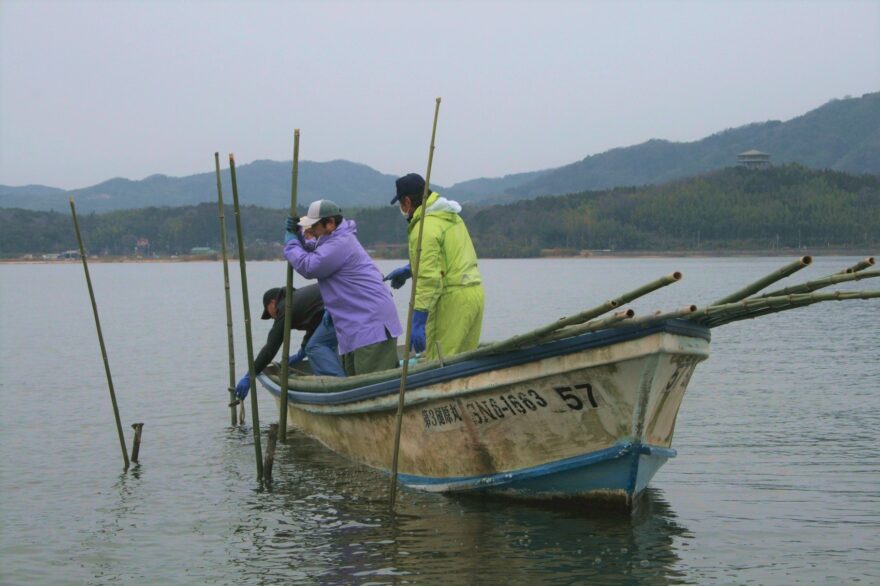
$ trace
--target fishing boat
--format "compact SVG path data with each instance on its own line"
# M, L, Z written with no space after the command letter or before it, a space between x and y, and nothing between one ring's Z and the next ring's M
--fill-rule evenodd
M831 284L876 276L878 271L843 272L763 296L753 294L810 263L807 256L702 309L692 305L671 312L636 318L631 310L619 311L624 304L682 278L676 272L596 307L525 334L443 360L413 365L406 379L399 452L399 480L410 488L433 492L498 494L533 499L578 497L631 506L664 463L677 455L672 445L678 411L696 366L710 355L711 327L823 301L879 297L878 291L819 293L813 291ZM386 472L390 470L400 387L401 369L346 378L310 376L307 363L288 376L288 423L349 459ZM271 364L259 377L261 384L280 402L280 367ZM613 310L619 310L610 317L595 319Z

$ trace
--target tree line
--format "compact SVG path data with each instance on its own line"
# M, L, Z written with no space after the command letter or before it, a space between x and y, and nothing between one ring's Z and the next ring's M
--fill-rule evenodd
M480 257L528 257L551 253L575 253L586 250L645 251L680 250L753 250L779 247L840 248L865 248L880 244L880 177L868 175L858 176L832 171L814 171L796 164L757 170L735 167L657 186L627 187L526 200L504 205L468 206L462 211ZM218 208L214 203L177 207L155 207L82 215L79 220L89 254L128 256L138 253L163 256L188 254L194 247L220 248ZM69 214L0 208L0 256L8 257L59 252L77 247ZM357 221L359 240L380 255L404 257L407 226L394 206L353 210L349 215ZM287 210L245 205L240 212L248 257L255 259L280 258ZM235 226L231 205L225 211L231 250L235 248ZM138 242L149 241L146 251Z

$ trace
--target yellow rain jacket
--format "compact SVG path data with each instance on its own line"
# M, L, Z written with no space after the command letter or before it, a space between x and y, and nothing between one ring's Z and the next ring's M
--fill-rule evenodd
M417 208L408 227L408 241L410 264L415 270L419 227L425 207L427 212L424 229L415 298L415 310L428 311L425 357L429 360L450 356L476 348L479 343L483 317L484 295L475 251L467 229L459 214L461 206L432 192L424 205Z

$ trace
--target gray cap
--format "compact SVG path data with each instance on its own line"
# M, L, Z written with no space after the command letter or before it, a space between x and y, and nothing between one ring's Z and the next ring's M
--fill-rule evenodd
M306 215L300 218L299 224L304 227L310 227L322 219L335 216L342 214L342 210L335 202L325 199L312 202L309 207Z

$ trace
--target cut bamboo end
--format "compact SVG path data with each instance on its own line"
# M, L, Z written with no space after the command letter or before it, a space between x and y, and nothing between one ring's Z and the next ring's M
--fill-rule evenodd
M627 309L627 310L620 312L616 313L615 316L621 318L625 319L634 317L635 313L633 309Z
M74 204L75 202L74 196L73 198L72 195L69 199L69 203Z
M801 257L800 261L803 266L808 266L812 263L813 259L811 255L806 255L802 257Z
M674 271L670 276L673 281L678 281L682 279L683 275L680 271Z
M875 265L875 257L868 257L855 265L844 270L844 274L850 274L858 272Z
M692 313L696 312L698 308L697 307L696 305L690 304L692 305L685 306L682 311L686 313Z

